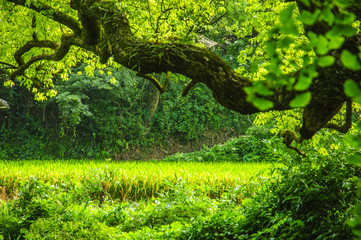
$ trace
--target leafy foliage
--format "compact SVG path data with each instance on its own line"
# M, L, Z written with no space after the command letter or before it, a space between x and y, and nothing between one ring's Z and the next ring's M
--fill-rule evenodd
M296 168L278 168L279 176L276 181L265 183L264 189L252 199L245 199L239 212L225 211L208 218L193 223L191 228L183 232L182 238L189 236L193 239L222 239L226 237L232 239L267 239L271 238L284 239L354 239L350 229L346 223L351 214L350 207L355 204L355 187L349 179L354 174L361 174L358 170L338 160L329 159L322 159L322 166L315 164L315 158L310 162L304 162Z
M230 140L223 145L217 145L209 149L205 148L202 150L189 153L181 153L162 159L165 161L181 161L190 162L194 161L203 162L273 162L278 160L279 156L276 155L273 148L269 143L269 140L262 138L258 138L252 135L248 136L243 136L236 138Z
M68 81L56 80L56 88L58 95L54 98L42 103L25 102L21 99L24 91L21 87L14 87L11 91L4 89L8 96L9 102L12 108L7 112L2 112L2 133L3 138L1 151L4 158L53 158L57 157L76 158L88 157L92 158L109 157L118 157L121 153L141 147L150 147L164 145L174 142L184 143L190 141L204 141L208 132L233 136L243 133L250 124L248 118L225 109L212 100L210 91L203 86L199 86L192 91L187 98L179 97L179 92L186 83L182 76L177 77L176 83L171 84L168 91L160 96L159 103L154 107L157 109L151 119L147 99L149 93L144 89L149 86L144 80L136 76L134 72L124 69L120 71L110 68L95 71L93 78L85 75L86 64L73 69Z

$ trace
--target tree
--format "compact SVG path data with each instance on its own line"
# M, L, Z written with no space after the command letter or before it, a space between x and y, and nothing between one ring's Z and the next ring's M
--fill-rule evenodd
M191 80L183 92L184 96L198 83L203 83L212 90L214 98L222 105L243 114L249 114L272 110L280 111L300 107L304 108L303 117L303 127L299 130L300 138L292 131L284 131L285 142L289 147L293 140L310 139L320 128L329 127L346 133L351 125L351 98L357 101L361 95L359 89L361 65L358 61L359 39L357 24L360 19L361 5L358 1L330 0L300 0L283 2L279 22L268 32L264 52L268 62L252 62L251 65L257 67L265 63L267 72L263 77L264 81L255 81L236 72L218 56L198 43L196 35L207 25L212 25L228 14L226 7L230 4L237 8L241 8L240 1L177 1L169 0L147 1L112 1L78 0L62 1L4 0L0 17L2 23L0 40L7 47L13 49L1 49L3 71L7 74L6 85L11 85L16 78L34 92L40 100L56 94L48 89L52 86L51 76L59 74L66 78L67 69L79 61L86 61L93 66L108 63L126 67L149 79L160 91L164 91L167 83L161 84L152 74L170 72L185 75ZM295 48L307 52L300 57L302 62L294 72L284 71L281 67L285 58L279 51L290 49L303 35L309 39ZM338 113L345 102L347 102L346 124L340 126L327 123ZM261 11L268 14L274 14L278 0L260 1L266 7ZM91 62L88 57L92 54L99 56L99 63ZM27 29L20 34L16 28ZM301 13L297 21L294 16ZM38 92L44 88L47 92Z

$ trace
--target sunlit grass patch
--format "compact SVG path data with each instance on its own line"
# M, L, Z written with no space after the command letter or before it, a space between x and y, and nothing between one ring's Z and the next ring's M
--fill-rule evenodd
M76 187L92 195L95 199L107 196L113 199L119 199L123 201L145 199L160 196L158 195L168 191L171 186L180 182L185 182L196 190L204 192L208 196L213 198L220 197L223 193L241 186L250 186L258 183L262 178L267 178L270 173L268 169L273 165L268 163L232 163L226 162L222 163L176 162L126 162L78 160L58 161L0 161L0 186L2 195L0 197L3 199L16 197L16 195L21 183L25 181L31 176L35 176L44 183L70 189ZM260 172L259 178L255 176Z

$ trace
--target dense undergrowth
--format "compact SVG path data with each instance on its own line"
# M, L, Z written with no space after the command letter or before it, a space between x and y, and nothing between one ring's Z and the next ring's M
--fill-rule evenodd
M195 153L174 156L166 161L155 162L71 161L2 161L1 182L3 204L0 209L0 239L97 239L288 239L355 239L347 222L353 215L353 207L357 201L355 192L357 176L361 176L359 169L344 162L344 154L332 153L323 157L311 152L307 158L300 159L291 156L282 158L283 164L273 163L269 164L250 162L246 163L221 161L227 153L232 160L237 152L237 141L233 140L227 144ZM222 157L202 162L210 152L218 152ZM273 166L272 170L257 172L267 166ZM120 192L128 194L125 198Z
M212 214L224 201L228 201L234 205L241 202L243 198L251 196L264 179L255 177L251 182L250 178L259 171L263 169L263 178L268 177L270 172L265 170L270 168L271 164L209 163L177 163L155 162L92 162L86 160L69 162L55 161L32 161L2 162L1 184L3 204L0 211L0 236L6 239L15 239L19 237L27 239L59 238L64 239L108 239L114 237L125 239L127 235L142 230L170 225L185 224L197 216L206 216Z

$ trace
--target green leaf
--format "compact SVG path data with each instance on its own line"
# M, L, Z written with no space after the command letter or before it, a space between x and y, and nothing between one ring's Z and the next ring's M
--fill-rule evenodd
M286 24L290 21L292 21L292 15L294 7L294 5L291 5L289 6L280 12L280 22L285 25Z
M301 1L305 6L310 7L311 6L309 0L301 0Z
M357 102L357 103L361 104L361 91L358 84L352 80L350 79L349 79L345 81L344 86L344 90L345 94L353 99L353 101Z
M313 25L316 21L321 11L318 9L313 13L312 13L306 10L303 10L299 17L300 21L307 25Z
M302 91L307 90L312 83L312 78L310 76L306 75L300 75L298 79L297 83L294 87L294 89L298 91Z
M271 29L269 30L268 34L270 37L276 34L279 34L280 28L277 24L276 26L275 26Z
M355 98L353 97L361 96L361 91L358 84L352 80L351 79L347 79L344 84L344 91L347 96L350 97Z
M289 37L285 36L287 37L282 38L279 42L279 47L282 48L287 48L290 44L294 43L294 40Z
M357 29L352 27L352 26L336 24L327 34L329 36L342 36L351 37L355 35L357 31Z
M312 59L308 56L310 55L306 55L304 56L303 57L303 65L305 66L309 64L311 60Z
M275 27L271 30L272 34L274 34L278 32L278 31L282 34L289 35L287 34L295 35L299 35L298 29L296 24L295 24L293 19L292 17L294 6L295 5L291 5L281 11L280 16L280 22L279 26Z
M29 7L31 5L32 1L33 0L26 0L25 3L25 7Z
M347 162L351 163L349 164L354 164L360 166L361 166L361 153L356 153L352 155L347 158Z
M253 86L251 87L245 87L244 90L246 92L247 96L247 101L249 102L253 101L254 96L256 91L255 90Z
M335 15L332 13L331 8L332 7L328 7L326 8L322 11L320 19L325 21L331 26L333 23L335 19Z
M355 71L361 69L361 66L359 62L358 61L357 56L354 55L346 49L342 51L341 56L341 61L345 67Z
M335 2L337 6L343 8L348 6L349 0L334 0L334 4Z
M294 87L295 90L299 91L303 91L307 90L312 83L313 78L317 76L317 72L312 68L308 68L310 69L303 69L300 74L296 85Z
M258 59L254 59L251 63L250 70L251 73L254 73L258 71L259 65L259 61Z
M327 38L323 35L318 35L315 33L311 31L308 33L309 41L310 39L309 46L309 47L313 48L317 48L315 50L318 54L322 55L326 54L329 50L329 42Z
M322 67L327 67L333 65L335 61L335 58L333 56L327 55L325 56L323 56L318 59L318 65Z
M255 84L255 86L254 86L258 94L262 95L263 96L269 96L273 95L273 91L272 91L261 83L259 84Z
M349 142L351 146L357 149L360 149L361 147L361 135L359 134L347 134L345 138Z
M261 111L265 111L270 109L274 106L273 102L270 101L263 98L261 98L255 97L252 102L254 106L258 108Z
M292 18L288 23L282 26L281 25L280 32L281 33L286 35L288 34L293 35L297 35L295 36L299 35L298 29L296 24L294 22Z
M306 92L296 96L289 104L291 108L295 108L304 107L308 105L311 100L312 96L310 92Z
M321 55L323 55L327 53L329 49L328 46L328 41L326 37L322 35L321 34L318 38L318 40L316 44L316 52Z
M335 23L339 23L343 25L349 25L353 23L356 19L356 16L352 13L348 12L343 12L336 15Z
M328 36L328 34L325 35L329 38L329 49L339 49L343 44L345 40L345 38L341 36Z
M265 49L267 53L271 56L274 56L272 55L276 54L276 44L274 42L270 41L268 42L266 42L265 45Z

